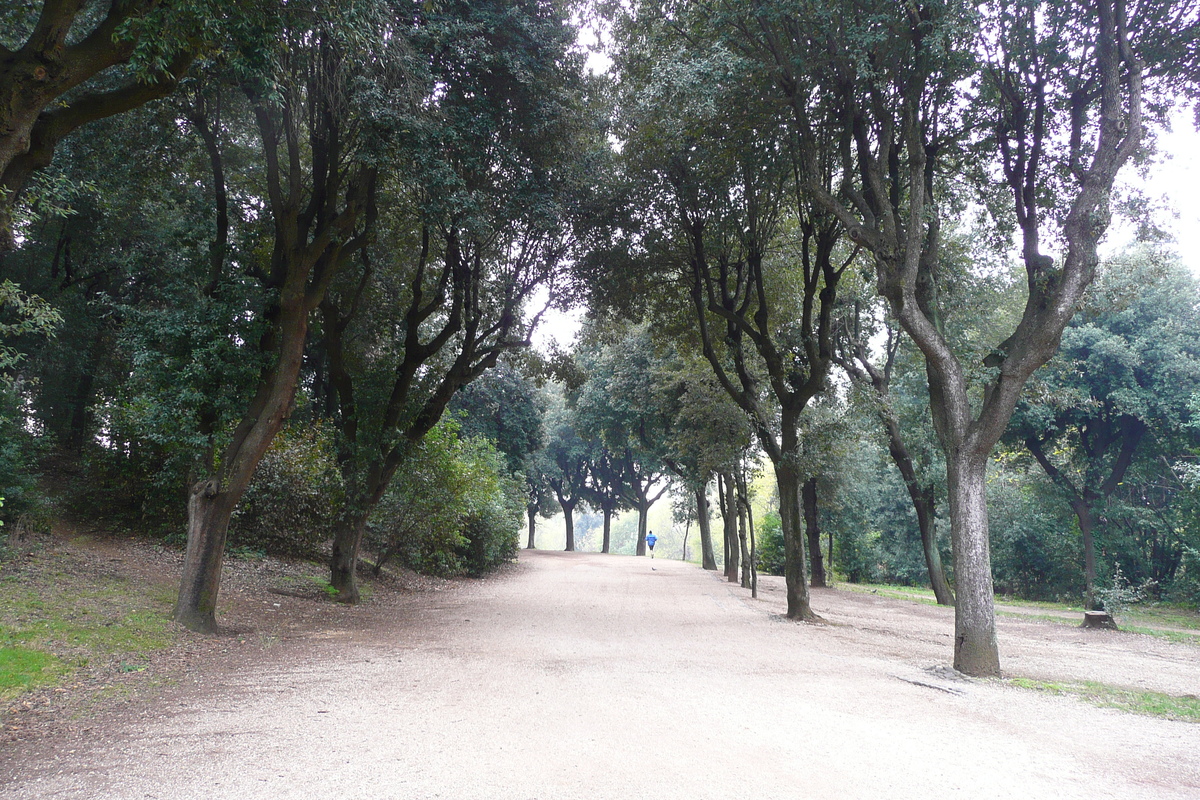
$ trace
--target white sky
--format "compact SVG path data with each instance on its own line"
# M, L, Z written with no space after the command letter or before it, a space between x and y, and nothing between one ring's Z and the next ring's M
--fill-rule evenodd
M1200 279L1200 134L1196 131L1189 112L1181 110L1174 115L1171 131L1159 134L1159 155L1144 179L1133 169L1126 167L1119 180L1127 185L1140 185L1151 200L1162 200L1169 210L1178 215L1176 219L1164 219L1160 223L1174 235L1180 256L1195 276ZM1131 234L1129 229L1114 224L1107 241L1109 248L1119 247Z

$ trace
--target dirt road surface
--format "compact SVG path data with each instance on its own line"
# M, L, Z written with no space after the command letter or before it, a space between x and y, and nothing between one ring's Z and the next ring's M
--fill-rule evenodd
M282 642L259 659L201 670L149 703L74 740L37 743L0 755L0 798L369 798L702 800L706 798L1122 798L1200 798L1200 725L1143 717L991 681L964 681L949 671L952 610L840 591L816 591L813 605L830 623L806 626L782 620L783 594L779 580L766 580L759 601L715 575L678 562L592 554L525 552L518 566L499 577L435 594L413 596L370 625L350 614L342 626ZM1000 619L1000 637L1005 673L1045 679L1084 679L1182 694L1200 690L1200 648L1129 634L1079 630L1042 621Z

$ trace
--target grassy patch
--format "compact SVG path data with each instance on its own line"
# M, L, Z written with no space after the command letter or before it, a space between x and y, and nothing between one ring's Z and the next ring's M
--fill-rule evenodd
M835 588L861 593L868 594L932 605L937 605L936 598L931 589L921 587L881 584L857 584L845 582L838 582Z
M1200 633L1191 633L1180 631L1168 630L1125 624L1118 620L1119 630L1135 633L1143 634L1165 639L1176 643L1190 645L1200 645Z
M1117 619L1120 632L1141 634L1163 639L1180 644L1195 646L1200 646L1200 632L1194 633L1128 624L1126 620L1134 615L1127 615ZM1045 614L1032 614L996 609L996 615L1013 619L1041 621L1071 627L1079 627L1083 618L1081 610L1078 618L1060 616Z
M54 683L66 669L66 665L60 660L46 652L18 646L2 646L0 650L0 699L7 700L37 686Z
M1193 610L1176 607L1154 605L1156 606L1140 606L1129 609L1121 618L1140 626L1154 626L1158 625L1191 630L1195 630L1200 634L1200 613Z
M97 576L81 571L51 569L34 574L0 580L0 592L5 600L0 609L0 695L6 700L32 688L58 685L76 669L93 664L109 664L119 672L136 672L150 652L171 646L176 640L169 615L174 596L160 587L146 586L110 577Z
M1099 707L1112 708L1143 715L1200 724L1200 698L1194 695L1187 695L1178 697L1162 693L1127 689L1094 682L1068 683L1053 683L1024 678L1013 678L1008 681L1012 685L1054 695L1074 696Z
M333 598L338 595L338 590L332 586L328 579L323 577L312 575L306 576L307 580L316 585L328 597Z

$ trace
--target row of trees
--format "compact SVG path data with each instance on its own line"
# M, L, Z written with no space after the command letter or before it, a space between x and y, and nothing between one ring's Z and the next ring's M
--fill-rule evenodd
M12 200L4 272L63 312L57 339L22 366L13 398L25 429L87 467L86 481L103 480L89 459L172 494L187 484L187 553L175 619L195 629L212 630L229 523L261 462L289 418L328 425L342 494L332 531L331 582L344 602L357 602L356 564L367 525L401 465L418 460L454 395L512 350L525 346L536 315L526 308L535 289L549 285L573 246L600 129L591 124L585 83L564 6L534 2L412 3L366 0L344 4L251 2L230 15L216 4L41 4L10 11L4 51L52 67L4 74L22 101L30 95L22 80L41 81L32 127L9 126L17 165L34 157L40 128L63 107L88 103L113 80L150 87L168 100L133 110L111 104L84 136L56 141L57 157L41 182L63 200L54 211L46 196L5 171L5 199ZM49 78L58 62L69 72L76 50L113 43L107 64L58 85Z
M146 515L187 506L187 554L175 618L194 629L212 630L229 525L279 434L299 444L280 463L311 463L332 489L330 584L351 603L364 540L377 559L438 560L403 538L441 513L430 498L465 474L496 489L455 504L444 524L475 546L475 563L495 562L517 473L529 521L555 503L566 513L568 548L574 507L637 511L641 553L649 510L673 480L697 508L704 565L715 566L706 488L717 475L730 579L753 563L748 470L764 452L773 474L790 618L813 619L807 587L825 580L819 531L841 528L844 567L880 573L868 537L894 483L919 524L922 562L940 601L956 603L955 667L973 674L998 673L988 475L996 450L1035 462L1072 504L1082 540L1088 602L1097 594L1107 503L1123 496L1166 408L1156 388L1072 389L1077 376L1158 373L1172 386L1187 386L1190 354L1146 370L1143 349L1188 326L1183 310L1144 341L1098 322L1150 294L1163 260L1105 283L1067 338L1076 361L1029 381L1054 353L1094 278L1118 174L1140 150L1147 120L1196 87L1193 2L918 3L806 0L598 3L613 36L611 75L585 77L567 3L368 0L331 4L259 1L228 10L211 3L40 3L3 11L0 131L0 247L18 365L8 359L5 423L25 454L44 446L95 495L141 496ZM545 289L552 303L586 298L593 327L571 358L523 359ZM868 441L866 418L881 430L900 481L887 479L848 443ZM1179 481L1194 400L1171 401L1180 437L1160 459ZM1185 574L1183 525L1164 539L1164 578ZM62 317L52 342L39 338L55 320L28 299L37 296ZM28 456L10 455L4 469L28 483ZM936 520L948 519L951 563L944 566ZM519 372L562 388L540 400ZM461 424L438 427L452 405L461 404Z
M1194 459L1200 446L1195 420L1200 382L1200 288L1168 249L1144 244L1105 262L1081 310L1067 327L1059 353L1035 375L989 465L989 518L997 557L993 572L1002 591L1033 599L1063 599L1098 608L1104 593L1131 583L1153 585L1158 598L1194 603L1197 589ZM948 551L945 484L919 353L885 323L874 358L863 351L861 303L846 302L838 309L837 368L831 386L808 411L801 427L801 508L813 586L824 586L829 559L847 579L930 584L941 604L953 605L953 572L942 561ZM632 481L621 503L623 472L610 477L610 441L627 442L633 430L638 463L655 464L674 485L673 500L699 526L701 564L737 575L738 553L713 556L706 505L718 506L729 544L746 538L745 527L735 524L746 494L727 504L725 487L745 486L738 478L758 466L748 421L695 356L690 372L664 332L641 325L589 329L575 351L572 380L550 416L545 453L533 456L541 479L576 488L566 510L574 513L578 496L604 517L604 536L596 548L608 553L611 509L637 509ZM1007 276L956 287L956 306L985 328L987 315L1012 316L1021 300L1018 283ZM785 564L777 490L759 499L763 565L782 574ZM724 452L725 460L689 461L685 449L696 440L704 458ZM602 423L637 408L614 433ZM615 502L592 485L617 486ZM715 488L711 478L729 471Z

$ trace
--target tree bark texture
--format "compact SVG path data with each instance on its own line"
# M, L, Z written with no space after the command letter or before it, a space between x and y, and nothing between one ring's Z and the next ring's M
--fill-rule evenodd
M606 505L602 508L603 518L603 524L602 553L606 554L610 553L611 539L611 525L613 510L612 505Z
M365 532L369 511L356 513L347 512L337 524L333 541L330 563L330 584L337 592L336 600L348 604L357 604L360 599L356 573L362 539Z
M574 526L573 512L576 505L576 501L569 501L563 502L560 498L560 504L564 513L565 531L565 552L573 552L575 549Z
M827 587L827 582L821 546L818 507L817 479L814 475L804 482L802 490L802 496L806 534L809 550L811 569L810 587L823 588Z
M189 526L185 562L191 568L185 568L173 618L190 630L211 634L217 630L215 611L220 585L223 553L226 541L229 520L240 494L228 490L222 491L217 480L205 480L197 483L191 487L188 506Z
M775 470L780 502L780 514L785 553L785 576L788 618L810 621L818 618L811 608L807 572L808 562L806 557L802 518L801 481L797 472L786 463L775 464Z
M1085 596L1085 610L1097 610L1096 585L1096 558L1094 534L1095 528L1095 516L1088 499L1081 497L1071 499L1070 503L1079 524L1084 554Z
M535 544L536 518L538 510L538 506L534 505L527 505L528 534L527 549L536 549Z
M717 569L712 539L710 511L707 496L707 485L694 490L697 510L697 519L701 543L702 569L714 571Z
M741 545L739 539L736 488L734 479L732 474L724 474L719 479L718 484L722 492L722 500L721 507L723 518L723 531L725 542L725 577L729 582L736 583L740 581L740 561Z
M986 478L987 454L969 455L955 453L947 458L949 506L953 544L955 574L959 576L955 609L954 669L975 676L997 676L1001 673L995 628L994 592L991 568L986 495Z

